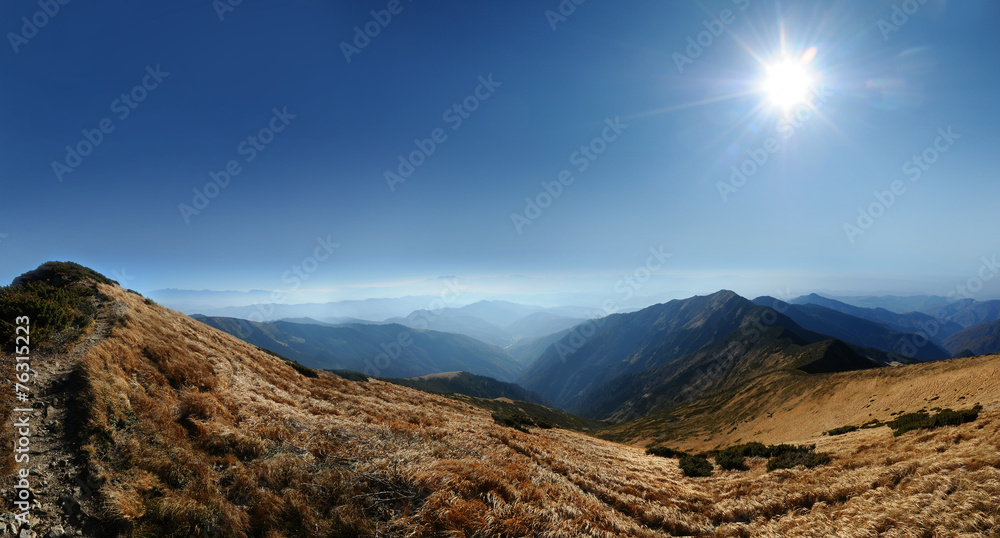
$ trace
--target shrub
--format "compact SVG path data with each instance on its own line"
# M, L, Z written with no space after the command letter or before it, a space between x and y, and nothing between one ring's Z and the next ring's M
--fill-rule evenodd
M829 430L826 434L830 436L835 436L844 434L855 431L860 428L856 426L843 426Z
M26 316L30 319L30 339L34 347L48 342L56 335L71 328L73 334L68 335L72 341L92 321L92 317L96 311L88 299L96 293L86 287L60 288L44 282L31 281L0 288L0 346L6 351L11 351L15 340L15 331L13 323L17 317Z
M689 455L685 452L665 447L651 447L646 449L646 454L667 458L679 458Z
M773 458L768 461L767 468L768 472L778 469L792 468L801 465L807 468L813 468L819 465L828 464L831 460L830 456L826 453L820 452L813 452L811 449L807 451L800 451L786 452Z
M713 466L704 455L683 455L679 461L679 466L686 476L691 477L707 477L712 475Z
M952 426L973 421L977 419L982 407L978 405L970 409L956 411L949 409L944 409L933 415L923 412L909 413L900 416L887 424L893 429L894 436L899 436L910 431L920 429L932 429L942 426Z
M749 470L745 462L745 456L737 450L724 450L717 453L715 457L715 464L726 470Z
M730 451L744 457L768 457L771 455L769 447L759 442L750 442L726 448L726 451Z

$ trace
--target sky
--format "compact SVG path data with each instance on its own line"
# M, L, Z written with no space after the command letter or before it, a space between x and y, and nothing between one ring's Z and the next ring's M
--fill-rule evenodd
M277 290L296 300L420 294L452 275L497 294L589 292L623 296L619 281L639 296L670 298L728 288L750 297L775 290L942 295L978 279L974 299L1000 297L998 221L1000 112L995 100L1000 76L1000 4L987 0L774 2L762 0L642 1L280 1L274 0L76 1L3 2L0 60L0 281L5 282L47 260L76 260L144 293L160 289ZM794 83L804 99L784 106L775 101ZM800 78L767 81L782 66L792 66Z

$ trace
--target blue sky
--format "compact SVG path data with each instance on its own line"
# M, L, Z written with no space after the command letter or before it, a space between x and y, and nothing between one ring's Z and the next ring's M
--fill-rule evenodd
M228 10L209 0L54 2L5 2L0 10L5 42L0 53L0 178L0 280L6 281L48 259L77 260L144 292L158 288L320 290L331 294L380 286L387 295L423 292L421 284L444 274L491 282L492 289L515 293L522 274L554 291L632 273L643 266L651 247L673 254L642 294L711 292L724 286L750 296L786 285L798 291L887 291L944 294L976 273L1000 248L998 237L1000 110L997 104L1000 4L990 1L780 2L757 0L586 2L340 2L247 0ZM782 114L759 89L766 66L780 60L783 55L807 65L825 98L803 111L790 133ZM734 192L718 186L769 143L774 151ZM195 194L229 165L239 171L200 204ZM420 163L404 182L385 181L414 150ZM65 148L96 140L101 140L78 164ZM912 157L935 156L914 182ZM526 197L547 205L525 223ZM602 150L582 168L580 146ZM898 180L903 187L889 204L884 194ZM876 218L860 223L858 209L872 210ZM354 42L366 25L374 37ZM573 180L555 188L563 169Z

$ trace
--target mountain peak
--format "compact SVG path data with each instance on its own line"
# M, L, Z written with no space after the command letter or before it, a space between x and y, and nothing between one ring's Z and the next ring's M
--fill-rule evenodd
M73 262L66 262L50 261L44 263L34 270L24 273L13 280L12 285L26 284L32 282L42 282L57 287L61 287L86 280L112 285L118 283L91 269Z

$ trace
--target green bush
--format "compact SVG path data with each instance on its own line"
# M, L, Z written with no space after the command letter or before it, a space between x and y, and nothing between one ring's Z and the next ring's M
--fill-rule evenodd
M773 458L768 461L767 468L768 472L778 469L792 468L801 465L807 468L813 468L819 465L828 464L831 460L830 456L826 453L820 452L813 452L811 448L809 451L802 451L786 452Z
M646 449L646 455L653 455L666 458L678 458L689 455L685 452L665 447L651 447Z
M920 429L932 429L942 426L953 426L977 420L982 407L977 404L974 408L956 411L949 409L944 409L933 415L923 412L910 413L902 415L887 424L893 429L894 436L899 436L907 432Z
M830 436L835 436L845 434L851 432L856 431L860 428L856 426L843 426L829 430L826 434Z
M30 341L33 350L40 344L49 342L53 336L67 329L73 329L77 333L89 325L96 310L87 299L94 293L87 288L77 289L66 289L58 288L43 282L27 282L0 288L0 345L5 352L14 352L16 318L26 315L29 319ZM71 339L75 339L76 334L70 334Z
M707 477L712 475L713 466L704 455L683 455L679 461L679 466L686 476L691 477Z
M554 426L551 422L538 418L533 418L524 413L511 411L493 412L492 417L495 423L516 429L523 432L528 433L527 427L531 426L545 429L549 429Z
M737 450L724 450L717 453L715 457L715 464L726 470L749 470L745 462L745 456Z
M767 465L767 471L784 468L789 468L801 465L811 468L819 465L829 463L830 459L828 454L815 452L815 445L791 445L787 444L767 445L757 442L743 443L712 452L716 464L726 470L748 470L745 457L761 457L770 458Z

